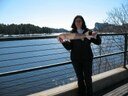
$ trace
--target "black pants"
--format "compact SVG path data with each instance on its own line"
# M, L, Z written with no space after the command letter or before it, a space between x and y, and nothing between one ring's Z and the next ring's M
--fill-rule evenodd
M78 60L80 61L72 61L73 66L78 80L78 92L79 96L93 96L92 81L92 76L91 78L92 74L92 61L88 60L90 61L85 60L87 61L82 61Z

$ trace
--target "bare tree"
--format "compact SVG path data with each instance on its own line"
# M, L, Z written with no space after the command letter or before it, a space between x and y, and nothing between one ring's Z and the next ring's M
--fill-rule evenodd
M108 17L105 22L107 22L111 24L113 24L118 27L113 27L116 28L116 31L124 33L122 32L128 32L128 2L124 3L126 4L120 4L122 5L118 8L115 8L111 10L111 11L107 13Z

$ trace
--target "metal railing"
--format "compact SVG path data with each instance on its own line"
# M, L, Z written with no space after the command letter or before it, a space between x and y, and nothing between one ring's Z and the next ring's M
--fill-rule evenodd
M47 89L53 87L65 84L76 80L76 78L69 56L70 58L70 53L66 50L65 50L61 44L57 41L56 36L48 36L46 37L35 37L13 38L1 38L0 41L0 85L0 95L3 96L16 96L28 94ZM121 66L126 67L126 66L128 59L128 50L127 46L128 44L127 40L128 40L127 36L128 34L99 34L102 40L102 44L100 46L94 45L91 46L94 54L93 67L93 75L101 73Z

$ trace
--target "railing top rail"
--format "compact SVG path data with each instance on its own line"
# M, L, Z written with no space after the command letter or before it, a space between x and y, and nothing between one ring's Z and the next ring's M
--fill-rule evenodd
M40 39L45 39L52 38L56 38L58 36L36 36L28 37L24 36L26 37L12 37L2 38L4 37L0 38L0 42L3 41L9 41L22 40L27 40Z
M55 35L53 36L33 36L29 37L31 36L19 37L21 36L17 37L8 37L6 38L2 37L0 38L0 42L5 41L9 41L22 40L27 40L40 39L46 39L51 38L55 38L59 35ZM107 33L103 33L101 34L100 32L99 36L105 36L118 35L128 35L128 33L117 33L119 34L115 33L109 33L105 34Z
M66 65L71 63L71 61L67 61L65 62L64 62L53 64L42 66L40 66L29 68L18 70L13 71L9 72L0 73L0 78L2 76L6 76L16 74L27 72L33 71L36 70L45 69L53 67L61 66Z

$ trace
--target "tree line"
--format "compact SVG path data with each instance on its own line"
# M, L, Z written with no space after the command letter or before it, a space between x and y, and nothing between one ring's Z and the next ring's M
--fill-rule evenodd
M67 31L65 30L59 30L47 27L41 27L30 24L18 24L20 25L14 24L0 24L0 34L7 35L5 34L11 35L16 34L14 35L23 34L40 34L45 33L49 34L53 32Z

